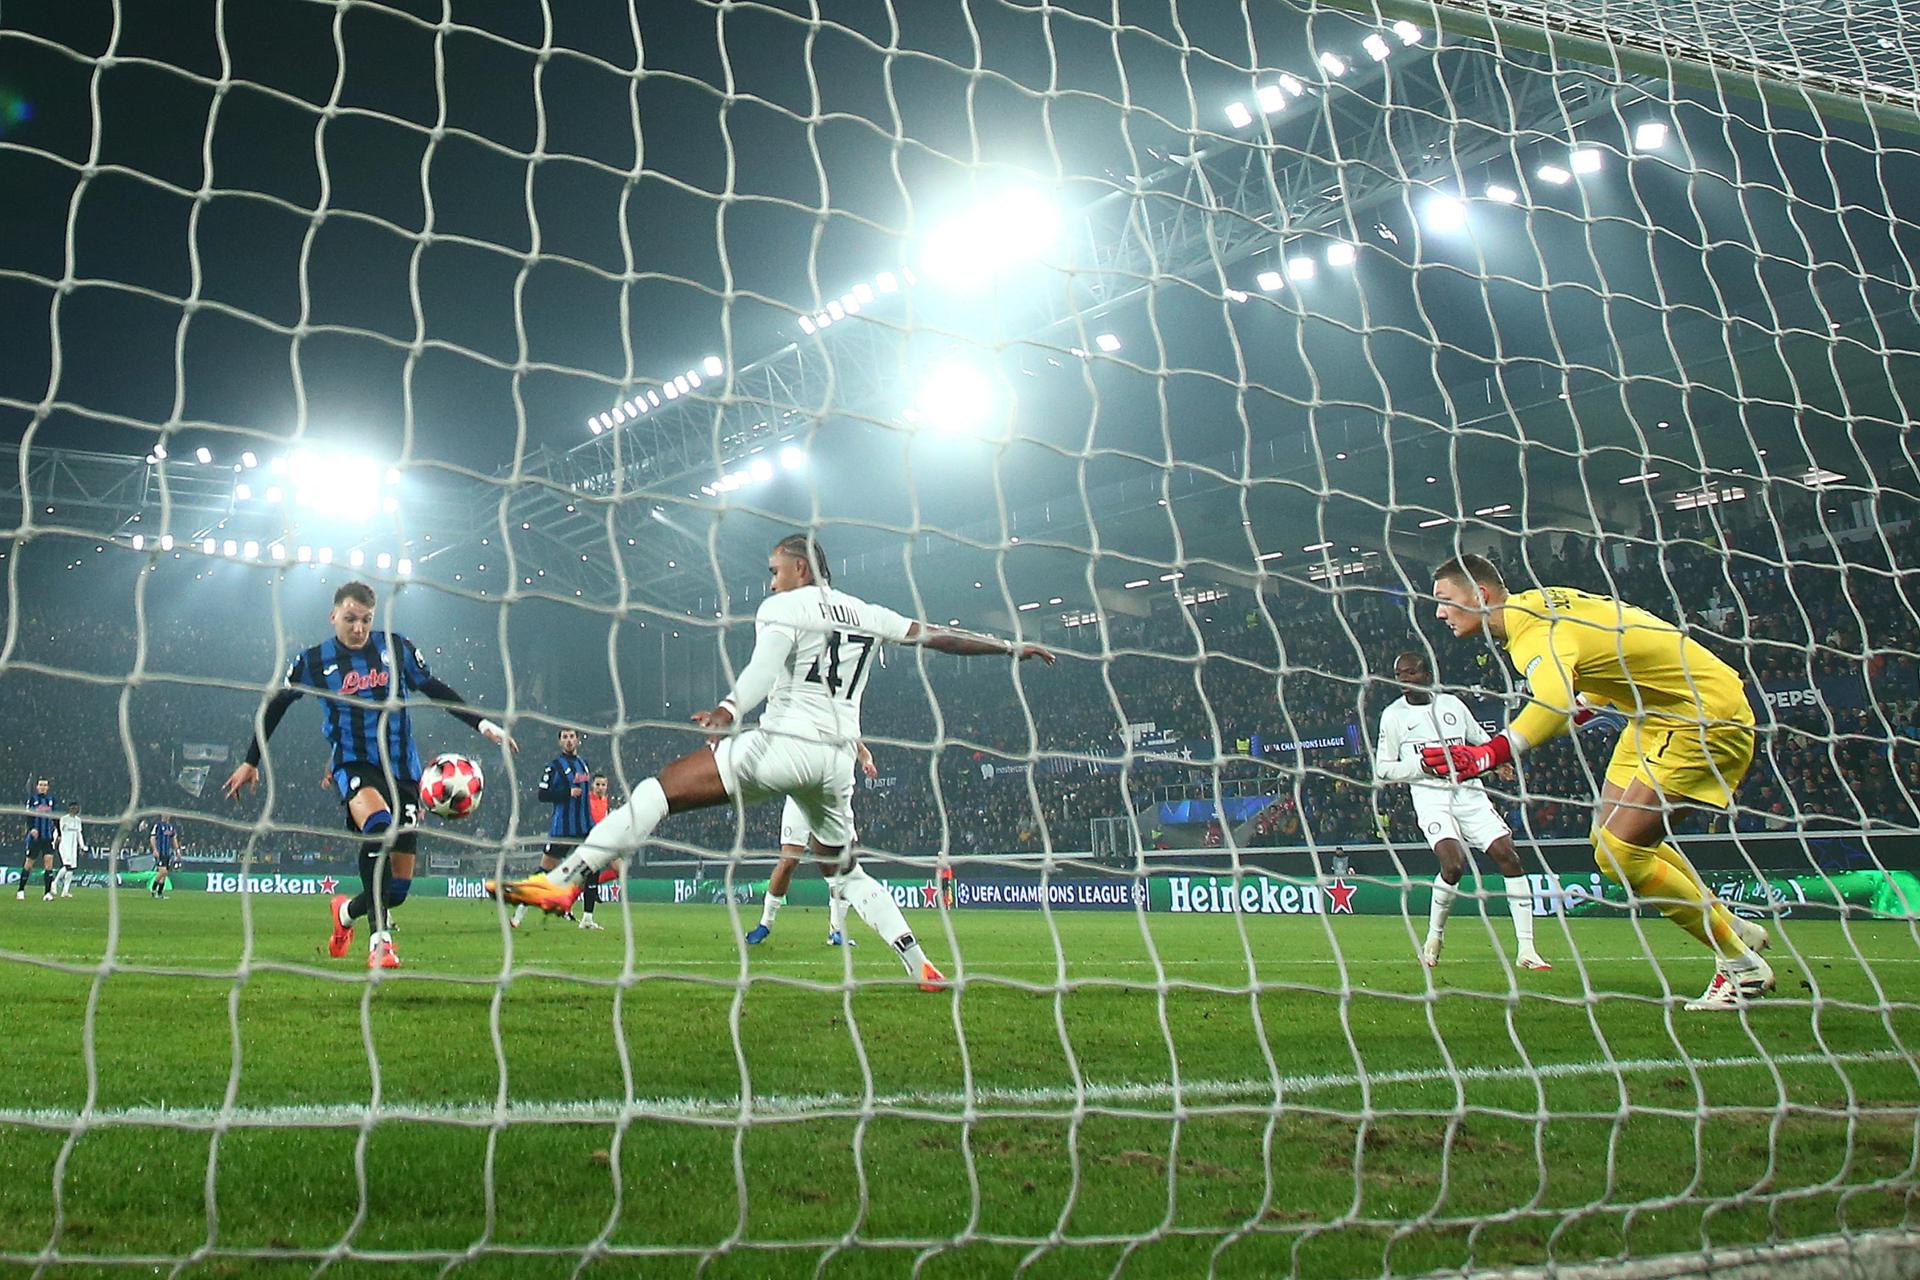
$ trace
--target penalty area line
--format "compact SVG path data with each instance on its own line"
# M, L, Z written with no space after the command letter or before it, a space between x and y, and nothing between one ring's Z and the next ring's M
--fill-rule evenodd
M382 1106L376 1110L360 1103L316 1104L232 1108L142 1106L88 1111L0 1108L0 1125L55 1129L150 1126L188 1129L356 1127L371 1123L422 1122L466 1125L748 1118L780 1119L824 1115L1056 1108L1123 1106L1134 1104L1269 1104L1315 1093L1356 1088L1611 1078L1655 1072L1910 1063L1906 1055L1890 1049L1841 1054L1799 1053L1772 1056L1610 1059L1495 1067L1429 1068L1374 1072L1283 1075L1277 1080L1256 1078L1140 1082L1090 1083L1079 1089L1049 1086L901 1093L874 1096L837 1092L716 1097L684 1096L551 1102L509 1101L504 1105L465 1103Z

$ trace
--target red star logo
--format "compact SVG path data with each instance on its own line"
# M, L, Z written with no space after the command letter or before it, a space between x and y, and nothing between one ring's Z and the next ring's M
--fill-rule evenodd
M330 895L334 893L337 888L339 883L337 879L329 875L322 878L319 883L319 888L321 893Z
M1346 913L1354 914L1352 902L1357 886L1349 885L1342 880L1337 879L1329 887L1327 891L1330 902L1330 914Z
M921 887L924 907L934 907L938 905L939 899L939 891L936 882L928 882Z

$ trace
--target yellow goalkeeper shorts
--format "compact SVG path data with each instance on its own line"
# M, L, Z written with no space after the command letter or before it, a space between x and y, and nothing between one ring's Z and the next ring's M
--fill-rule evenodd
M1622 732L1606 772L1606 781L1624 788L1637 779L1647 781L1663 797L1722 809L1727 808L1755 758L1756 740L1750 711L1744 723L1738 721L1701 724L1659 719L1632 720Z

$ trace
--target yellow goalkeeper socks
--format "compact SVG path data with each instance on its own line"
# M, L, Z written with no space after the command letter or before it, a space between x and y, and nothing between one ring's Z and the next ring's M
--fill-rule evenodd
M1702 898L1712 902L1713 928L1718 937L1722 929L1730 933L1737 932L1728 908L1714 897L1697 870L1686 856L1669 842L1664 841L1654 850L1663 863L1685 874L1691 881Z
M1631 889L1635 896L1656 902L1662 913L1725 959L1744 955L1748 949L1732 928L1731 919L1726 910L1713 911L1712 900L1695 874L1689 875L1662 857L1659 849L1630 843L1602 827L1594 831L1597 864L1604 874Z

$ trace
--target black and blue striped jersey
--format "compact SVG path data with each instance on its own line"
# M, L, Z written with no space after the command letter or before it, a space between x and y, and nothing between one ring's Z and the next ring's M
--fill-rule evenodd
M26 806L31 811L29 819L29 837L51 842L55 839L59 801L50 793L44 795L30 791Z
M174 851L177 838L177 828L170 822L155 823L152 831L155 849L160 856L170 856Z
M550 838L580 839L589 834L594 825L590 801L592 771L586 760L577 754L562 753L549 762L542 776L538 798L554 806L549 834ZM579 795L571 794L576 787Z

